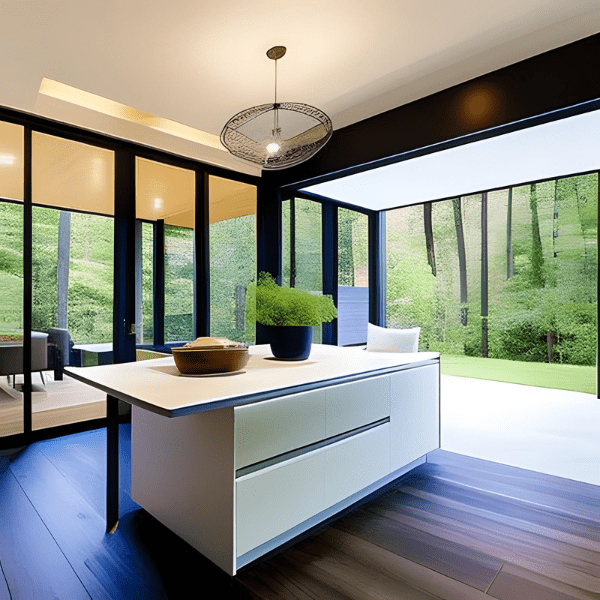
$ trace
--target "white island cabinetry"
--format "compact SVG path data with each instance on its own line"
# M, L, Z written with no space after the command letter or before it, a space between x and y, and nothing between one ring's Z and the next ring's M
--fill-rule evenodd
M397 354L365 352L359 349L314 345L308 360L294 363L272 361L268 346L251 346L249 363L243 373L211 378L181 378L171 357L129 364L69 369L74 376L132 405L132 499L229 574L339 512L425 461L424 454L439 447L439 355L435 353Z

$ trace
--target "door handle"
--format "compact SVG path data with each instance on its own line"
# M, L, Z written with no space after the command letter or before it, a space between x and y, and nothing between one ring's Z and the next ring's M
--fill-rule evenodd
M123 328L125 335L136 335L135 326L136 326L135 322L131 322L128 327L127 324L127 319L123 319Z

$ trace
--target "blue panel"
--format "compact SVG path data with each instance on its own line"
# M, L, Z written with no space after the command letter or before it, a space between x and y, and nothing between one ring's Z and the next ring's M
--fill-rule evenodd
M366 343L367 335L367 326L369 319L369 287L364 287L338 286L338 346Z

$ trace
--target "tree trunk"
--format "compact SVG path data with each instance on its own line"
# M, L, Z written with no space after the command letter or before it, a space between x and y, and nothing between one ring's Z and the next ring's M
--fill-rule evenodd
M488 243L487 220L487 205L488 199L487 192L483 192L481 202L481 306L482 328L482 357L488 357L488 265Z
M578 184L577 180L575 177L573 181L577 205L578 213L582 234L583 241L584 255L584 273L587 273L588 262L587 247L585 229L582 217L581 210L581 200L579 195Z
M548 354L548 362L551 363L553 362L553 345L557 343L557 336L556 332L552 331L548 331L550 332L547 332Z
M537 193L536 184L531 184L530 189L530 206L532 217L532 243L531 266L531 278L532 284L536 287L543 287L545 282L544 279L543 267L544 263L543 252L540 233L537 205Z
M468 309L466 305L468 300L467 275L466 257L463 224L462 219L461 202L460 198L452 199L453 207L454 219L456 231L458 251L460 291L460 301L461 305L460 312L460 318L462 326L466 326L468 322Z
M509 188L508 202L507 211L507 280L512 278L514 275L514 258L512 242L512 203L513 189Z
M432 203L427 201L424 205L424 224L426 243L428 262L431 268L433 276L436 276L436 267L434 243L432 227Z
M235 291L235 313L236 329L239 333L243 333L245 330L245 321L246 299L246 294L247 290L245 286L241 284L237 284Z
M57 277L57 327L67 329L68 327L68 283L69 273L70 249L71 212L67 211L61 211L59 217L58 240Z
M556 179L554 189L554 200L553 223L553 236L552 243L553 257L556 258L557 257L556 244L556 240L559 234L558 218L559 214L558 209L558 179Z

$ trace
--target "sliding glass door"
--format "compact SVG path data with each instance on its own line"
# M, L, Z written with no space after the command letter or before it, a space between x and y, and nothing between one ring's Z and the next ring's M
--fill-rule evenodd
M0 437L16 434L23 432L23 395L16 387L17 382L22 383L23 339L23 292L24 288L23 267L23 243L24 221L23 201L24 181L24 127L0 121Z

